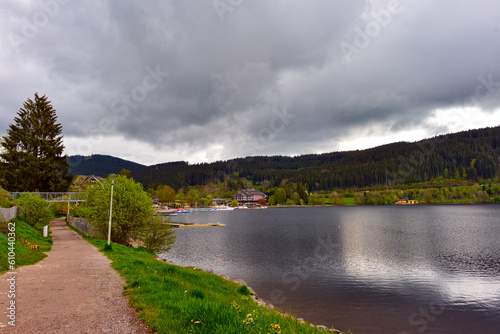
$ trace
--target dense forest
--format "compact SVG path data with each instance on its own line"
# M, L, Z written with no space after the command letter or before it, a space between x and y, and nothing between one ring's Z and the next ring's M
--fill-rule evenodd
M140 168L145 166L134 162L110 156L102 155L82 156L78 155L67 157L71 167L70 166L69 174L82 175L93 175L105 178L110 174L118 174L123 169L130 170Z
M358 188L409 184L438 178L476 181L498 177L500 157L500 127L467 131L435 137L417 142L400 142L363 150L305 155L295 157L279 156L257 156L210 163L192 164L185 162L174 162L139 168L119 167L130 169L133 177L147 188L162 184L168 185L177 190L190 186L207 186L211 184L223 183L236 174L248 180L254 185L260 185L266 187L277 187L285 181L303 185L307 191L330 191L335 189Z

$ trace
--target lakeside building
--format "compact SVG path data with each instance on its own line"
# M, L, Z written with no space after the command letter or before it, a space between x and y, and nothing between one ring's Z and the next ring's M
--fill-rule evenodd
M264 199L265 200L267 196L263 193L255 189L245 189L238 192L237 192L233 195L233 199L238 201L240 205L241 204L251 204L256 205L260 199Z
M224 206L228 205L228 201L224 199L219 198L215 198L212 200L213 206Z
M399 197L398 200L398 202L396 203L401 204L407 204L407 203L409 199L406 197Z
M420 203L418 201L413 199L409 199L408 197L399 197L398 200L397 204L416 204Z

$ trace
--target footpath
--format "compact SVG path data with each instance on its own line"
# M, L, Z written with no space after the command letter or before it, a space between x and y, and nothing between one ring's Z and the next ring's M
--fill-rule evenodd
M147 327L140 322L135 311L128 304L128 299L122 295L124 282L116 271L110 267L111 261L79 235L67 227L63 217L50 222L54 244L52 250L48 253L48 257L34 265L18 268L16 271L15 328L8 324L7 309L10 300L8 296L9 288L8 273L0 275L0 333L150 333Z

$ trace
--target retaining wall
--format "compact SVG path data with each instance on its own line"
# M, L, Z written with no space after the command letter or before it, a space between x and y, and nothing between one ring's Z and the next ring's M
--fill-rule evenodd
M5 221L9 221L17 217L19 213L19 208L16 206L9 208L0 208L0 219L2 219Z

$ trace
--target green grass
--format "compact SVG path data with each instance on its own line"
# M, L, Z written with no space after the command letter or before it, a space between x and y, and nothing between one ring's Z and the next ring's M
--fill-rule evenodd
M15 234L16 238L15 247L15 253L16 267L34 264L48 256L44 253L51 250L53 241L51 237L45 238L43 236L42 227L46 224L38 224L33 227L23 222L19 217L11 221L15 224ZM9 270L8 259L8 249L9 247L7 234L0 233L0 274L1 274ZM26 238L30 244L39 246L39 250L32 250L24 242Z
M150 253L143 247L133 248L113 243L111 251L103 251L107 241L87 237L82 234L83 238L95 246L113 261L111 266L120 273L125 281L124 294L129 296L130 303L138 312L140 318L154 331L161 333L304 333L326 333L321 330L299 322L295 318L258 305L251 299L249 288L226 280L219 276L195 269L186 268L155 260L155 256ZM70 226L75 232L81 233Z
M356 204L353 197L345 197L344 200L344 205L356 205Z

